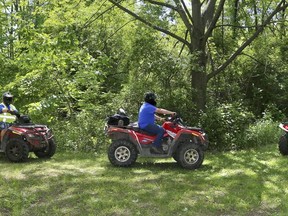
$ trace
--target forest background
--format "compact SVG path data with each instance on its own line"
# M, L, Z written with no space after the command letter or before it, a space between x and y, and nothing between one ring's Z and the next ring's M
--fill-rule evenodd
M209 135L211 150L241 149L276 143L279 137L278 123L288 115L288 86L287 73L288 69L287 2L283 0L279 1L261 0L221 0L217 1L199 0L186 1L182 0L136 0L95 0L0 0L0 69L1 73L0 86L1 92L9 91L15 96L14 105L24 114L28 114L35 123L48 124L54 131L59 149L68 150L102 152L107 149L108 140L103 130L107 116L114 114L120 107L124 108L130 116L131 121L137 121L137 114L145 92L154 91L158 96L158 106L175 111L181 115L187 125L203 127Z

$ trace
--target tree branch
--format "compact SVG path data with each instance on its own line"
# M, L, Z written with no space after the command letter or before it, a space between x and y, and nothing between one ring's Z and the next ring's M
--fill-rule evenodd
M100 7L96 13L95 13L86 21L81 29L83 29L87 27L100 17L108 11L112 9L114 6L111 7L105 10L98 15L96 14L100 11L101 7L107 2L104 2Z
M109 0L109 2L110 2L116 6L120 9L132 16L139 21L152 28L168 35L176 39L177 40L181 41L181 42L189 47L190 45L190 43L181 37L167 30L155 25L144 19L128 9L123 6L115 1L116 0Z
M184 44L183 44L180 51L178 56L180 57L184 49ZM188 30L186 30L185 36L185 40L186 38L187 40Z
M179 0L174 0L175 4L176 2L177 7L177 11L181 18L187 29L191 29L192 27L191 23L190 23L186 13L185 8L184 11Z
M208 38L211 34L216 25L217 22L220 16L224 6L225 0L221 0L219 4L215 14L206 32L204 36L204 40L202 41L205 41L205 44L206 42L208 39Z
M263 32L264 28L269 24L271 20L278 12L287 8L288 7L288 3L283 4L283 6L281 6L283 2L285 2L286 1L282 0L278 5L274 11L268 17L253 35L238 48L225 62L214 71L207 75L207 79L208 81L215 76L222 72L233 60L237 58L240 53L258 37L259 34Z
M190 14L188 9L184 1L185 0L181 0L181 3L185 11L185 12L189 18L191 23L193 24L193 20L191 14Z
M135 19L133 19L127 22L121 26L115 31L110 35L109 35L105 41L109 40L111 38L116 34L119 32L117 31L119 31L131 22L135 21ZM108 43L103 43L105 44L103 48L102 49L103 51L106 47L106 44Z
M231 27L241 29L248 29L260 27L264 26L265 27L263 24L261 25L243 26L230 24L224 24L220 25L216 25L215 28L224 27ZM273 24L284 23L283 21L272 21L267 24Z
M175 4L176 2L176 7L175 7L172 5L166 3L154 1L155 0L144 0L144 2L146 1L152 4L160 6L169 8L177 12L180 16L186 27L186 28L190 29L191 27L191 25L188 18L186 13L187 11L182 9L181 5L179 1L180 0L174 0ZM185 4L184 5L185 7Z
M160 6L163 6L171 9L177 11L177 8L172 5L168 4L169 3L160 2L152 0L144 0L145 3L146 1L152 4Z

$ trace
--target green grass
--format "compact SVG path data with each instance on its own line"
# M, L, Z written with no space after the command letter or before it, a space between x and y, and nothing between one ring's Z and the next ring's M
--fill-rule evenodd
M279 154L276 144L254 150L220 153L207 153L203 165L200 169L193 171L182 169L171 159L156 160L140 158L132 168L119 168L111 166L106 155L99 155L79 153L69 153L65 152L57 153L51 160L41 160L32 155L26 163L17 164L8 162L3 155L0 159L0 216L11 215L15 216L36 215L111 215L116 216L153 215L214 215L287 215L288 209L288 157L284 157Z

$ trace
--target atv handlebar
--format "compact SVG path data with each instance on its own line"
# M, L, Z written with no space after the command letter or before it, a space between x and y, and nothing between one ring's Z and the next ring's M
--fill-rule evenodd
M168 121L184 125L183 122L183 121L179 115L175 112L175 114L170 116L170 117L165 118L166 121Z
M171 120L173 121L178 118L180 118L180 117L175 111L175 113L171 115Z

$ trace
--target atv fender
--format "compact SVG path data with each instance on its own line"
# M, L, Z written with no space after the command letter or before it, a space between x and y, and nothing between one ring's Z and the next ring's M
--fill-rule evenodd
M201 133L192 131L192 132L187 130L182 132L181 132L178 134L177 135L174 140L173 139L174 145L172 147L171 151L172 153L176 151L179 145L181 145L181 143L193 143L199 145L199 146L204 148L203 142L204 140L204 138Z
M9 129L8 128L4 135L1 142L1 149L5 151L7 143L9 139L14 138L23 140L22 134L20 133L15 132Z
M136 133L135 135L135 131L125 128L113 127L113 128L109 130L108 135L112 140L119 140L121 139L128 140L132 143L134 144L138 151L139 152L143 151L142 150L142 148L139 142Z

